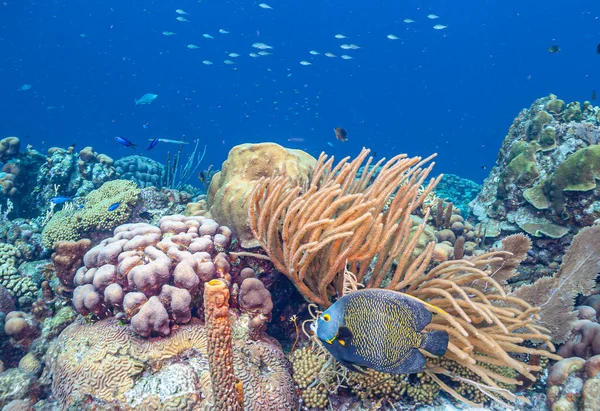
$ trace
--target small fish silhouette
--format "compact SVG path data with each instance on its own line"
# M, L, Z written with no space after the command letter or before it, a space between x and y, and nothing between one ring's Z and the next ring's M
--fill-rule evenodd
M115 136L114 139L120 144L126 147L130 147L134 149L135 149L136 145L126 138L118 136Z
M342 140L340 141L345 142L347 141L347 133L343 128L339 127L338 127L334 129L336 139Z
M63 204L67 202L72 200L72 198L71 197L63 196L58 196L51 198L50 201L55 204Z
M156 139L153 139L148 147L145 151L148 151L155 147L159 141L159 138L154 138Z

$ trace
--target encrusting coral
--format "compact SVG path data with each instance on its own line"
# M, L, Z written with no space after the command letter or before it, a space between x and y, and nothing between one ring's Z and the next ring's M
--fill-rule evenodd
M545 350L522 345L526 341L544 342L553 350L547 330L536 323L539 309L516 297L508 295L502 286L493 277L492 269L513 256L509 251L492 251L468 259L447 261L428 270L433 251L433 242L428 244L418 257L411 257L420 233L410 240L407 234L412 225L410 214L418 208L439 179L431 179L425 190L418 191L434 165L425 166L431 159L409 158L401 154L385 162L381 159L375 166L382 166L378 175L370 182L371 173L365 173L356 179L357 172L370 151L364 149L354 160L344 159L333 167L333 159L321 154L308 185L304 188L284 177L263 178L256 185L251 195L248 215L252 231L277 268L290 279L306 299L325 307L330 306L332 295L344 295L344 274L346 266L365 287L380 287L404 292L420 299L435 307L432 311L435 315L427 330L446 330L451 338L445 358L467 368L475 377L469 384L497 401L515 401L518 397L512 392L502 388L500 384L521 385L519 380L492 372L491 365L512 368L524 378L535 381L534 373L541 367L525 362L520 354L537 354L559 359L559 357ZM456 398L472 404L455 390L444 376L458 377L440 363L431 364L424 372L439 386ZM369 157L365 169L372 163Z

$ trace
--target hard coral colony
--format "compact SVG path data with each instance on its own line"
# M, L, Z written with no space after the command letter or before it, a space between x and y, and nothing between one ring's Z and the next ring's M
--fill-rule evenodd
M598 149L600 110L588 103L566 103L552 95L538 100L518 115L504 140L496 166L481 187L457 176L432 177L434 156L424 158L401 155L375 161L368 150L337 162L325 153L317 157L273 143L243 144L232 148L220 171L201 172L205 193L177 178L195 168L194 161L180 168L180 154L165 166L141 156L128 156L115 161L91 148L50 148L45 156L29 146L23 152L18 137L1 139L0 288L0 407L4 409L156 409L277 410L318 409L415 409L431 404L450 407L451 402L471 406L521 408L544 401L553 409L598 409L600 330L597 313L600 308L600 225Z

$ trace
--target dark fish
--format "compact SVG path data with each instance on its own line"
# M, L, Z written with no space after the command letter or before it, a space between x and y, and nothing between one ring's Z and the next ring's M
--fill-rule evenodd
M560 49L558 45L550 45L547 50L551 53L557 53L561 50Z
M381 289L363 289L346 295L337 300L334 304L321 314L316 325L316 334L330 353L340 362L351 370L360 371L356 366L360 366L391 374L403 374L416 373L422 370L426 363L426 358L418 349L422 349L436 356L443 356L446 352L449 339L447 332L438 330L423 333L423 329L432 321L432 314L425 308L426 303L412 296L393 291Z
M485 166L481 166L481 169L485 170L488 168Z
M336 139L342 140L340 141L345 142L347 141L347 133L343 128L339 127L338 127L334 129Z
M600 42L597 46L596 50L596 54L600 54Z
M159 138L155 138L155 139L151 141L150 145L148 147L145 151L148 151L155 147L159 141Z
M596 92L594 89L592 92L592 96L591 98L592 100L596 100Z
M113 211L115 210L120 206L121 202L117 202L113 204L108 207L107 211Z
M126 138L118 136L115 136L114 139L120 144L126 147L130 147L134 149L135 149L136 145L137 144L135 144Z
M63 204L67 202L72 200L72 198L71 197L61 196L58 196L51 198L50 201L55 204Z
M144 219L149 220L153 219L152 218L152 215L148 212L146 211L142 211L144 212L139 213L139 216Z

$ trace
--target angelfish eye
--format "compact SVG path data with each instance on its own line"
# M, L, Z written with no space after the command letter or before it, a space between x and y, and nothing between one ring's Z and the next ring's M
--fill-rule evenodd
M330 316L329 314L325 314L324 316L323 314L323 319L325 322L329 322L330 320Z

